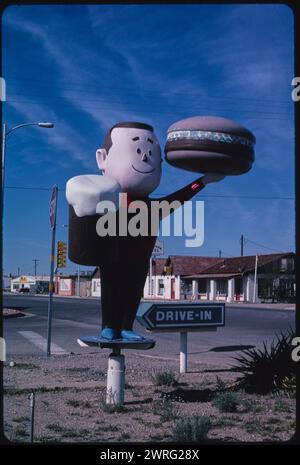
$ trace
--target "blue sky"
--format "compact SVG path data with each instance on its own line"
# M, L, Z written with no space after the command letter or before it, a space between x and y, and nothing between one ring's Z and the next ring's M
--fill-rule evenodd
M2 19L3 49L3 73L7 87L7 100L4 106L4 119L10 127L25 122L49 120L55 122L55 129L25 128L14 132L7 140L4 242L4 273L16 273L19 266L22 273L32 273L34 269L33 258L39 259L38 272L48 273L51 235L48 216L50 192L46 190L10 189L17 186L50 188L55 183L63 190L67 179L78 174L97 173L95 150L99 147L108 128L119 121L137 120L152 124L163 148L167 129L176 120L195 115L218 115L236 120L253 131L257 138L256 161L251 171L245 175L227 177L224 181L208 186L194 199L205 200L205 241L201 248L185 248L185 238L164 238L165 254L210 255L217 256L220 249L224 256L239 254L239 237L242 232L248 240L245 246L245 254L270 253L260 245L282 251L294 250L294 202L279 197L294 197L294 125L291 81L293 77L293 13L286 5L148 5L66 5L12 6L5 10ZM198 176L163 164L163 178L155 194L166 194L183 186ZM67 205L64 192L60 190L58 214L57 240L67 240ZM75 265L69 262L66 272L75 270ZM242 197L272 197L267 199Z

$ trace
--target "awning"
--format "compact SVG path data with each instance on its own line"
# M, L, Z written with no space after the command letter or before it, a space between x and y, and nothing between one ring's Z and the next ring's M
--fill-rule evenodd
M181 276L182 279L188 279L215 278L229 278L240 277L243 275L240 273L220 273L216 274L210 273L212 274L203 274L191 275Z

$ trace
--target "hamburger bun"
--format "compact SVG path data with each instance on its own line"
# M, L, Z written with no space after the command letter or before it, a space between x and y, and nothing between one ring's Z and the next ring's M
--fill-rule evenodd
M226 118L210 116L196 116L181 120L171 125L167 132L167 139L165 147L165 158L168 163L174 166L185 170L202 173L221 173L225 175L238 175L248 172L251 168L254 161L254 146L256 142L255 136L247 129L235 122Z

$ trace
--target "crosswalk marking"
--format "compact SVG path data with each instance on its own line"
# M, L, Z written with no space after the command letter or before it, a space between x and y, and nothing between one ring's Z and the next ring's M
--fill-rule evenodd
M32 331L19 331L20 336L21 335L40 349L44 352L46 352L47 348L47 340L43 337L37 333ZM51 353L54 354L68 354L68 352L59 346L53 343L51 343Z

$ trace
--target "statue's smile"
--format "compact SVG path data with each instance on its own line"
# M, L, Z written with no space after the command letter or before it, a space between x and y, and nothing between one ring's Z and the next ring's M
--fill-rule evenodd
M136 169L132 164L132 168L136 171L143 174L149 174L151 173L156 169L154 168L148 171L143 171Z

